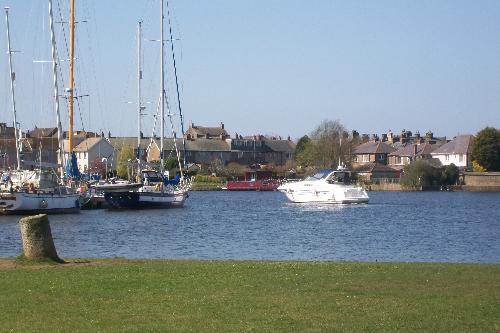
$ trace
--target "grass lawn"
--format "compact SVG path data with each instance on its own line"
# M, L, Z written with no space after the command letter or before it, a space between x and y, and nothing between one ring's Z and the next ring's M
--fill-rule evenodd
M112 260L89 260L60 265L18 265L11 259L0 259L0 332L165 332L180 331L203 332L328 332L336 331L433 332L500 332L500 265L412 263L378 263L242 261Z

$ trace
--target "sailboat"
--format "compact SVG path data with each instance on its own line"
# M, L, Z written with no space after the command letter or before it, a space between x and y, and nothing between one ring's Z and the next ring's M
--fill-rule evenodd
M138 164L138 172L142 185L137 189L120 190L115 187L105 186L96 186L96 189L103 191L105 199L112 208L119 209L164 208L182 207L188 195L189 184L185 182L176 138L174 132L174 143L180 168L180 175L173 180L169 180L164 174L164 153L165 101L164 72L164 8L162 0L160 12L161 16L161 31L160 35L161 49L161 58L160 69L161 75L160 90L160 120L161 124L160 147L160 171L150 169L140 170L139 148L140 142L140 123L141 112L143 108L141 104L141 71L140 67L141 23L139 21L138 30L138 118L138 152L137 156ZM178 97L179 108L180 110L180 101Z
M76 193L73 189L61 184L63 172L61 168L61 179L49 182L42 186L42 179L46 180L54 175L49 171L40 170L32 171L27 171L21 170L21 163L19 151L19 137L17 127L16 111L15 107L14 78L12 67L12 51L10 45L9 16L9 7L5 8L7 28L7 36L10 74L11 78L11 91L14 119L17 166L15 171L3 175L0 190L0 214L25 214L46 213L50 214L59 213L76 213L80 211L80 194ZM52 4L52 0L49 0L49 20L51 33L52 51L52 66L54 78L55 106L57 116L58 130L58 136L60 148L60 154L62 154L62 131L59 113L57 73L57 66L55 46L55 38L53 25ZM74 30L74 7L72 3L71 16L71 24L72 29L71 38L74 38L73 34ZM72 74L73 44L71 50L70 80L72 81ZM72 90L72 82L70 82L70 90ZM72 92L69 97L72 98Z

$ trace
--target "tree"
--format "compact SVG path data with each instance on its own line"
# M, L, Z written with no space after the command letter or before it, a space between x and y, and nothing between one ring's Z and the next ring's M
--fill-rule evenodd
M215 158L213 159L212 159L208 168L209 173L214 174L216 175L221 173L224 167L224 165L220 158Z
M106 169L106 163L101 160L103 159L99 156L98 156L93 160L91 161L89 166L89 170L91 173L100 175L101 177L105 177Z
M224 169L224 175L229 178L233 178L237 176L241 176L242 175L249 170L249 168L236 162L230 162Z
M456 165L452 163L444 168L443 172L442 170L441 183L443 185L453 185L457 183L459 176L459 169Z
M118 177L123 178L127 178L128 176L133 163L131 162L135 160L135 158L136 158L132 147L123 147L119 153L118 153L116 161L116 172Z
M418 160L406 166L405 165L403 174L400 181L402 187L406 189L418 189L422 186L439 185L441 178L441 170L432 166L424 160Z
M346 140L343 140L341 149L341 138L345 138L344 134L346 131L344 126L337 120L324 120L311 134L311 139L313 143L312 158L315 166L319 167L328 168L337 166L340 157L345 148Z
M500 171L500 130L492 127L487 127L479 131L475 139L471 157L475 161L481 166L485 168L488 171Z
M307 167L308 166L312 164L313 146L311 139L306 135L302 136L297 143L294 154L295 156L295 160L299 166Z
M169 171L175 171L179 170L179 166L178 159L175 157L168 157L164 163L164 169Z

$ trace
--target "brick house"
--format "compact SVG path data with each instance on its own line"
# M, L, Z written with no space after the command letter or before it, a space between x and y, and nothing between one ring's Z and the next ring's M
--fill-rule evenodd
M384 142L378 141L369 141L358 146L354 149L353 158L353 162L357 164L369 163L373 162L381 164L387 165L388 159L388 155L397 150Z

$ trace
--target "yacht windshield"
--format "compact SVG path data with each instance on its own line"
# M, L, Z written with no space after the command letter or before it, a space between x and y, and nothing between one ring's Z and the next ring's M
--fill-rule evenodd
M326 181L329 183L335 183L346 184L350 184L350 174L351 173L342 171L340 172L336 172L329 177L328 178Z
M333 170L320 170L313 175L309 176L304 180L309 181L319 180L324 178L328 176Z

